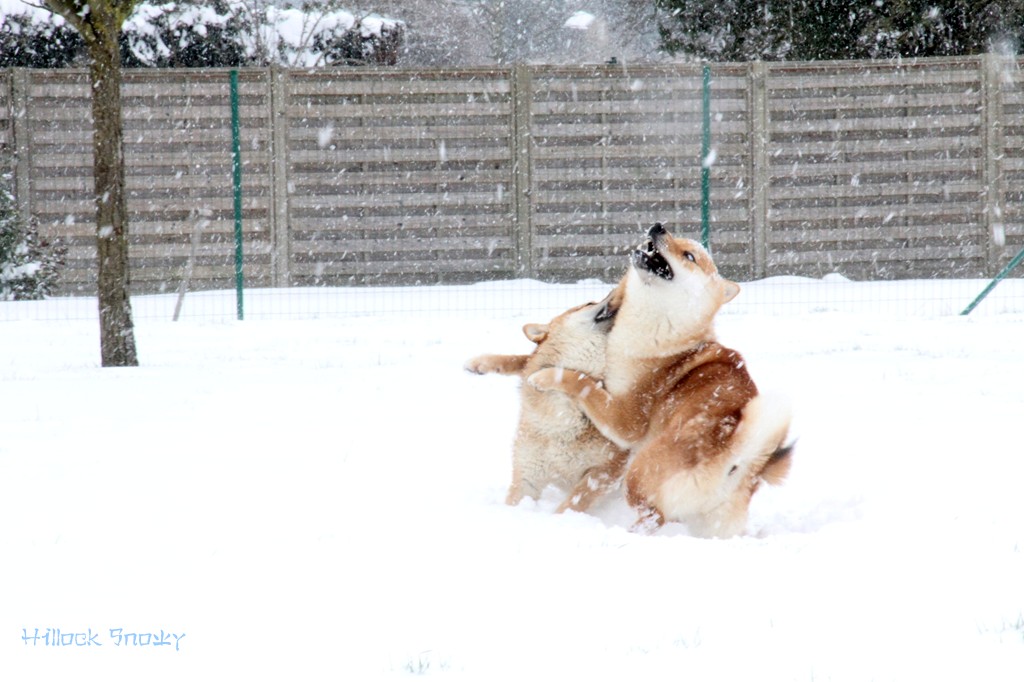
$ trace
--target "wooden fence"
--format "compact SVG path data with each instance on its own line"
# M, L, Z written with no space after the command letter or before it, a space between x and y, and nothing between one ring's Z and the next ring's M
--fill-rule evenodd
M655 220L695 237L700 224L702 86L700 65L618 66L407 71L347 69L312 71L240 70L245 274L247 286L448 283L524 277L558 281L619 276L623 254ZM712 65L711 235L715 257L725 274L743 280L783 274L819 276L835 271L854 279L954 278L992 275L1024 245L1024 83L1018 60L985 57L904 61ZM229 72L206 70L128 70L123 87L133 286L140 292L173 291L194 254L193 288L230 288L234 279ZM0 71L0 157L14 168L19 209L36 219L44 235L68 246L62 292L91 293L95 288L90 110L85 71Z

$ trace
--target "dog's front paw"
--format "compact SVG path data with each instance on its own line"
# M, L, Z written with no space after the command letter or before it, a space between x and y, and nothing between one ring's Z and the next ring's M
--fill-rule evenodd
M491 356L487 355L481 355L471 359L464 364L464 369L468 372L481 375L495 372L495 364Z
M478 374L487 374L494 373L506 375L522 375L531 356L527 355L479 355L470 360L463 366L467 371Z
M550 367L536 371L527 378L527 382L534 388L540 391L550 391L562 389L562 383L565 372L564 368L554 367Z

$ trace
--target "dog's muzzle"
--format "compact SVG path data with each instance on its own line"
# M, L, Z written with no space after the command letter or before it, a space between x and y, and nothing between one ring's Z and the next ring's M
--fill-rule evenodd
M667 260L660 252L659 242L669 234L660 223L656 223L648 232L648 237L632 254L632 265L639 270L648 272L664 280L672 280L674 275L671 267Z

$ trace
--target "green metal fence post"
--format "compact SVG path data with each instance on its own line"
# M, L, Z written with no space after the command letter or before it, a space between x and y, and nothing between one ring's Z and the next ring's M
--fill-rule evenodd
M1022 248L1012 260L996 276L988 285L960 315L967 315L974 310L997 285L1003 279L1024 260L1024 248Z
M242 197L241 174L240 131L238 89L238 70L230 70L230 96L232 120L232 159L234 203L235 271L237 314L237 320L244 320L243 291L243 255L242 232Z

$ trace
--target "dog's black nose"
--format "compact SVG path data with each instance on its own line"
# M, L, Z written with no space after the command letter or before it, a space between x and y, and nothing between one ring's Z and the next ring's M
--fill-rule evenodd
M648 237L652 239L664 234L667 232L661 223L656 223L648 230Z

